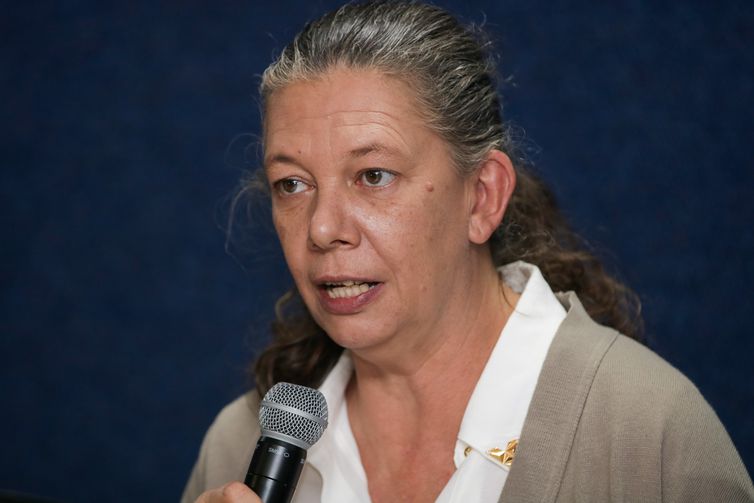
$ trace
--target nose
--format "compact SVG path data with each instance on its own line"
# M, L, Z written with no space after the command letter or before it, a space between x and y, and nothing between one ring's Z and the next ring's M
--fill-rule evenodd
M355 222L355 212L345 191L339 191L335 188L319 187L313 202L309 226L309 246L316 250L327 250L340 247L357 246L359 239L358 227Z

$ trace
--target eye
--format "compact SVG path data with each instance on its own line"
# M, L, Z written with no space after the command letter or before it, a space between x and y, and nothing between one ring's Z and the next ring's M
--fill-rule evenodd
M285 178L274 183L273 186L281 195L289 195L298 193L302 192L306 190L307 186L303 181L293 178Z
M362 172L359 177L362 184L368 187L383 187L391 183L396 177L394 173L381 169L370 169Z

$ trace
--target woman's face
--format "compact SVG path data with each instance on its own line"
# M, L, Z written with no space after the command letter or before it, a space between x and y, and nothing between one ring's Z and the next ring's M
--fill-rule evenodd
M426 127L417 112L410 87L376 71L339 69L313 81L299 81L276 92L269 98L265 120L264 166L272 191L273 219L290 271L312 316L336 343L356 351L396 344L408 351L444 322L465 295L470 249L468 217L473 203L471 183L454 171L446 142Z

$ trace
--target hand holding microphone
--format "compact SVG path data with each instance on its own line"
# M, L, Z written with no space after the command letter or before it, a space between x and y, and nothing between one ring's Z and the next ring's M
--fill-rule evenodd
M259 420L261 435L258 441L244 482L246 486L236 481L214 490L206 492L197 499L196 503L268 503L290 503L305 462L307 449L319 440L327 426L328 413L327 404L323 395L317 390L303 386L282 382L273 386L265 395L260 405Z

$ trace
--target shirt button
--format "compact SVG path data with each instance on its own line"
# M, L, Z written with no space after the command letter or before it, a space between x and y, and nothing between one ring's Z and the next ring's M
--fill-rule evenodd
M468 457L468 456L471 452L472 451L472 447L471 446L467 446L464 450L464 457Z

